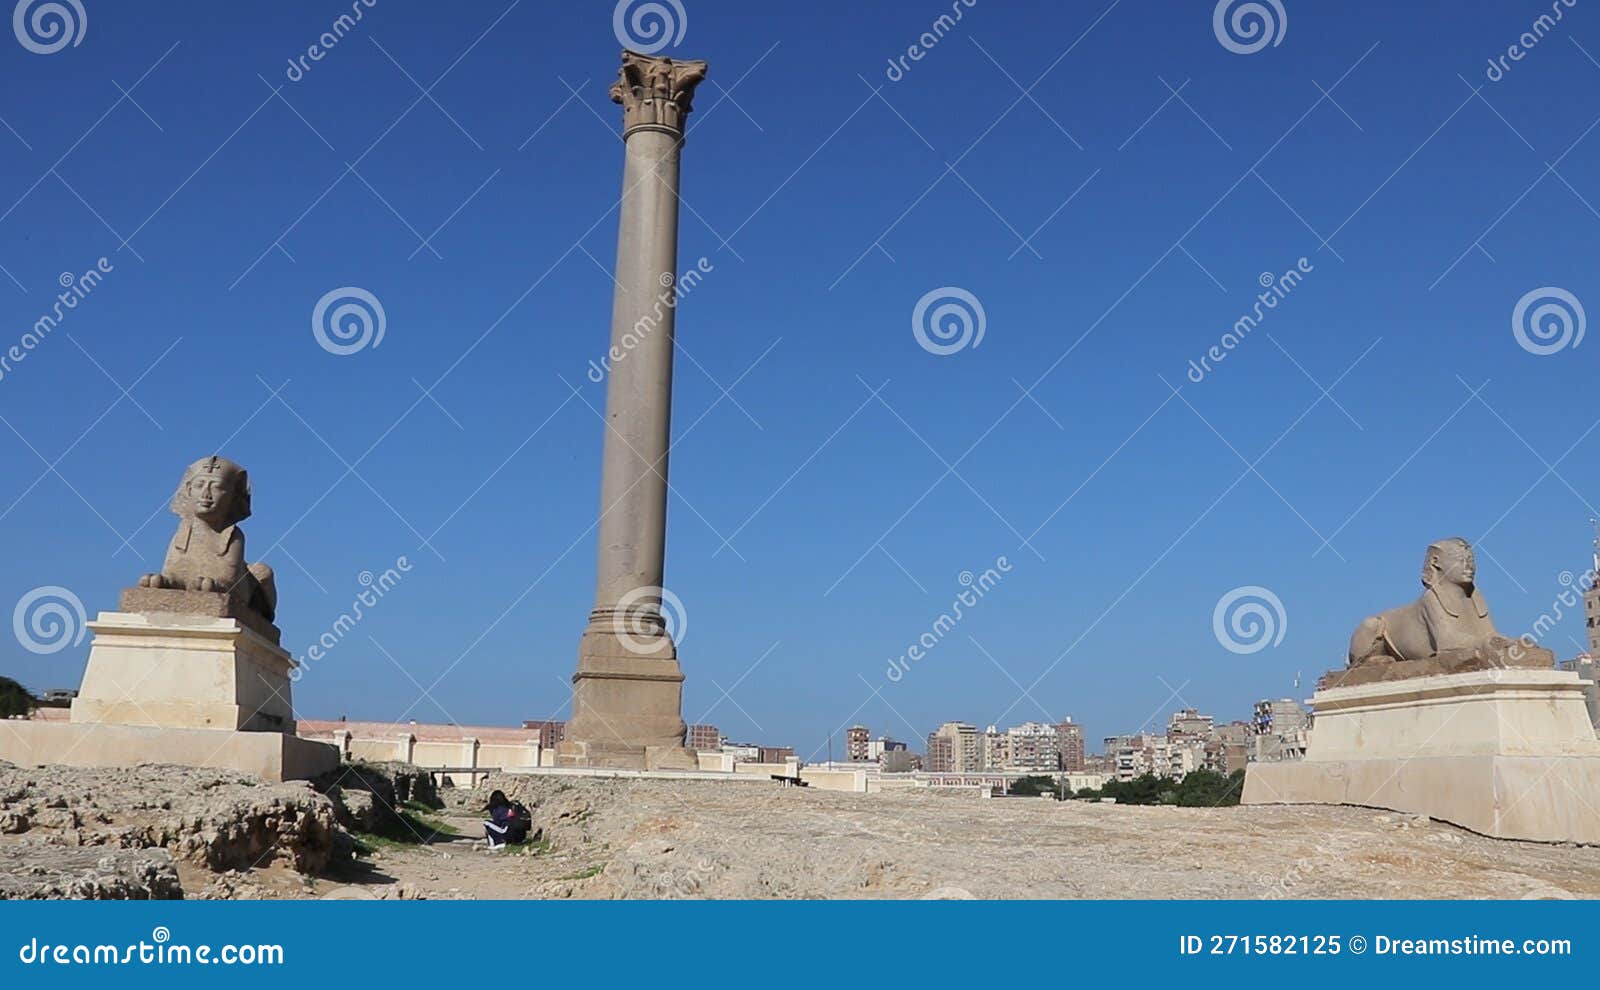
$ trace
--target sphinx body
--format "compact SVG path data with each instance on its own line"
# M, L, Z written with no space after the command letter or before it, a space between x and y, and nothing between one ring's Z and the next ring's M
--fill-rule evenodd
M1475 583L1475 557L1468 542L1458 537L1435 542L1428 547L1422 572L1423 594L1414 602L1363 619L1351 639L1348 659L1350 668L1369 663L1430 659L1443 653L1459 651L1478 652L1497 649L1510 643L1496 631L1483 597Z
M251 493L248 474L240 465L219 456L207 457L189 466L171 503L171 510L181 520L160 572L146 575L139 580L140 587L224 594L272 623L275 617L277 599L273 569L262 563L245 564L245 537L238 524L251 515Z

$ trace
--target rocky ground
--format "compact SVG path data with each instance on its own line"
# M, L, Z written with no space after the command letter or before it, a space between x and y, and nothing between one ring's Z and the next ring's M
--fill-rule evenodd
M1272 807L1189 809L974 797L925 791L866 796L745 783L629 781L501 775L474 791L432 793L422 773L390 766L321 782L267 785L233 773L162 767L126 770L20 769L0 765L0 897L443 898L913 898L936 897L1063 898L1600 898L1600 850L1492 840L1424 819L1364 809ZM496 786L530 806L538 829L536 841L503 852L484 849L479 823L486 794Z

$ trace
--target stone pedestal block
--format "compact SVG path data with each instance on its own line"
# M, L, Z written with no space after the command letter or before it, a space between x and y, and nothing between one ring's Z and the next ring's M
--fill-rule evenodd
M89 627L95 635L83 681L67 722L0 721L0 759L20 765L121 766L155 763L236 769L274 781L314 777L341 764L339 748L296 737L289 676L295 665L287 652L235 618L157 613L102 612Z
M274 782L314 778L341 765L340 751L335 746L277 732L245 732L216 729L155 728L138 726L41 721L0 721L0 760L23 766L127 767L142 764L167 764L237 770Z
M1600 745L1584 704L1584 684L1573 672L1513 669L1425 677L1319 690L1313 698L1314 722L1305 760L1249 765L1242 803L1347 804L1425 815L1494 837L1553 842L1600 843Z
M196 728L295 733L289 676L295 665L286 651L236 619L166 613L103 612L88 626L95 634L79 695L72 703L71 722L171 728Z
M632 636L625 639L607 629L591 627L582 637L578 669L574 676L573 715L566 726L566 740L558 747L557 765L653 769L697 769L696 756L684 746L686 726L681 716L681 695L684 678L669 637L660 635L656 649L641 651Z

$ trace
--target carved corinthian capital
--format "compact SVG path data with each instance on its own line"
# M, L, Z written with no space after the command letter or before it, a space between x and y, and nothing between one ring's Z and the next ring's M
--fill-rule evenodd
M692 111L691 103L695 87L706 78L708 66L705 61L690 61L648 56L624 50L619 77L610 90L612 100L624 107L624 135L639 127L656 127L682 134L686 116Z

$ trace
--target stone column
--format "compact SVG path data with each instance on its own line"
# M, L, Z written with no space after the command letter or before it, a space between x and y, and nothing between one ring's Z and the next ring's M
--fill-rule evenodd
M562 765L693 769L697 763L684 746L686 727L681 715L682 672L660 608L663 581L677 265L679 157L694 89L706 77L707 63L645 56L625 51L620 77L611 90L612 99L623 106L625 158L608 371L596 603L583 636L574 684L573 714L558 752Z

